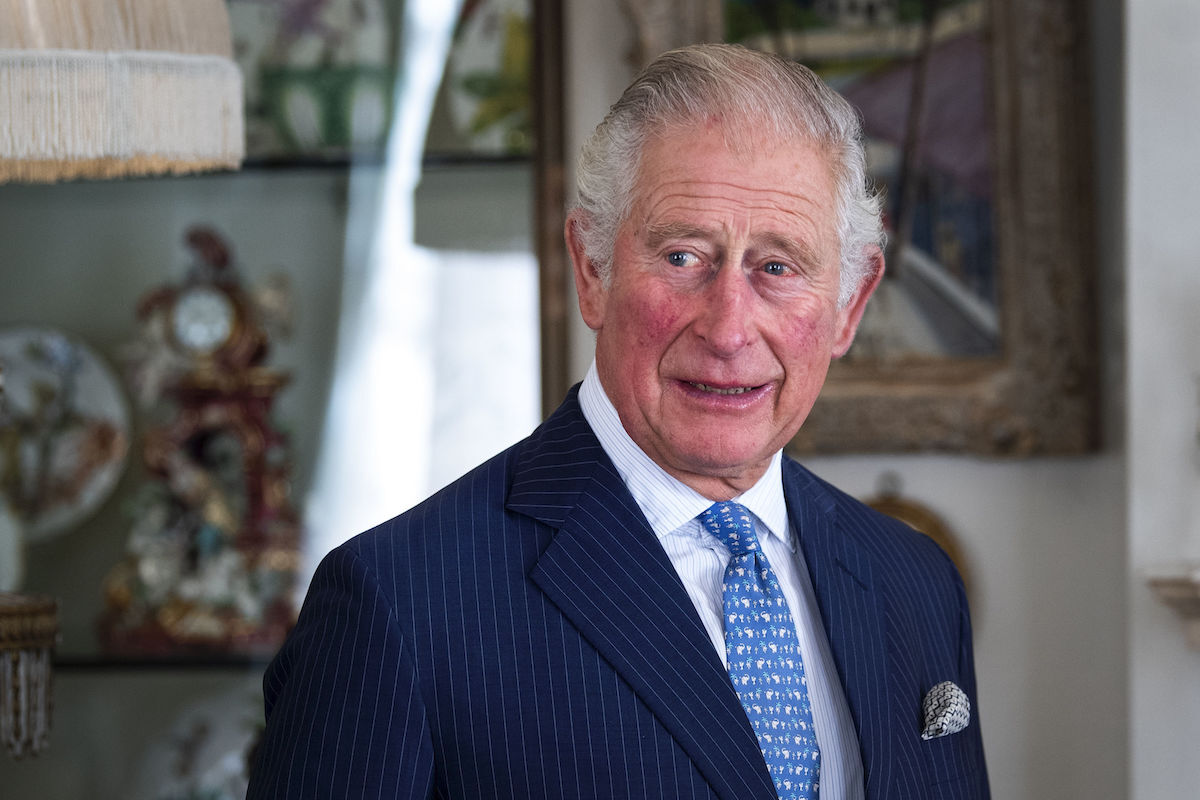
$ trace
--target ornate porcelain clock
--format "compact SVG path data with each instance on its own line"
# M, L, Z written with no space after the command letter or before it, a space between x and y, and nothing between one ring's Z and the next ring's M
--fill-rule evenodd
M143 436L143 462L152 479L139 495L126 558L106 580L106 612L101 622L101 638L110 652L176 656L193 651L264 655L274 652L294 617L291 594L298 561L299 522L290 499L290 458L287 440L270 419L275 398L289 376L265 365L270 342L261 310L236 273L227 244L211 229L193 228L186 237L195 260L184 282L154 290L138 306L145 333L139 368L139 395L165 416Z

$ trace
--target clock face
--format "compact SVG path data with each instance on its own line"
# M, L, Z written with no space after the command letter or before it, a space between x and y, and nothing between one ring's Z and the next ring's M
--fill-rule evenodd
M185 290L176 301L172 316L172 328L175 339L184 348L195 355L207 355L219 349L233 334L236 312L232 301L225 293L205 285Z

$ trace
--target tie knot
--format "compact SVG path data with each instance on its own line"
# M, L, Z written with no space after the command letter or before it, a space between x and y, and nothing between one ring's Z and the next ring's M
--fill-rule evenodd
M738 555L759 550L759 544L754 532L753 520L748 509L738 503L730 501L716 502L700 515L701 522L708 531L725 544L732 554Z

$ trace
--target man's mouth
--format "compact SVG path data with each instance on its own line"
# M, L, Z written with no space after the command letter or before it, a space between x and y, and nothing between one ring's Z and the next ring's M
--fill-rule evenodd
M737 395L752 391L760 387L754 386L746 386L725 388L712 386L698 382L688 382L693 386L698 389L705 392L723 395Z

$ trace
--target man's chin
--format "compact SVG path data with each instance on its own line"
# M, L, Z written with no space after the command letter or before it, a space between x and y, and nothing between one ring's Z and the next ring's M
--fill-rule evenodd
M698 485L725 485L739 488L739 492L747 490L757 482L767 470L774 452L764 453L760 450L719 448L706 449L696 448L676 452L668 464L660 464L668 472L684 483L707 495Z

